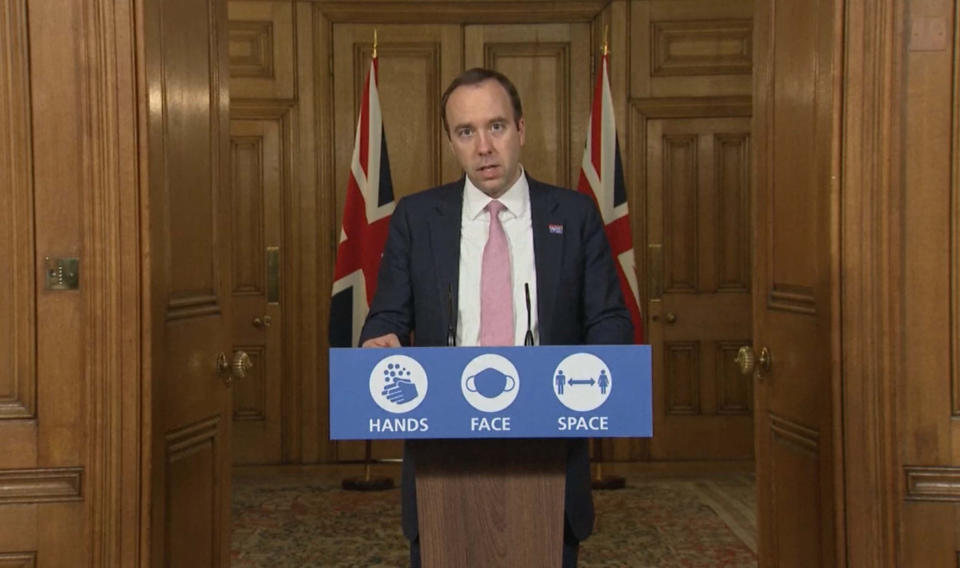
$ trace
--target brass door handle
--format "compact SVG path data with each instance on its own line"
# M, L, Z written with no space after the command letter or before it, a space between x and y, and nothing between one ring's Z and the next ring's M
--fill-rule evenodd
M248 354L243 351L239 350L234 353L234 358L231 365L232 369L232 375L238 379L245 378L249 370L254 366Z
M271 326L272 322L272 317L268 315L265 315L261 317L254 317L252 322L254 327L259 328L266 328Z
M759 364L759 375L762 376L768 374L772 366L772 357L768 348L762 346L758 361L751 346L742 346L738 351L735 361L744 375L751 375L755 369L758 362Z
M668 312L665 316L665 320L667 324L673 324L677 321L677 317L675 313L671 312Z
M227 356L222 352L218 353L216 363L217 373L228 387L231 385L234 378L240 379L245 377L248 371L253 368L253 364L248 354L243 351L238 350L234 354L233 362L228 362Z

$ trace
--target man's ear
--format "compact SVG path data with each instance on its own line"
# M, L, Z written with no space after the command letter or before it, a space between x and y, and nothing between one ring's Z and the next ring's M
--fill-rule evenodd
M517 126L519 137L519 143L521 147L525 144L525 122L522 116L517 122Z

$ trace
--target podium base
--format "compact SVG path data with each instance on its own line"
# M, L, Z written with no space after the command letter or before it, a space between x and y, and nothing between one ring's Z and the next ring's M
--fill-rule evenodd
M344 479L341 484L344 490L355 491L364 491L364 492L389 490L394 488L394 483L392 479L387 477L376 477L370 478L359 477Z
M610 475L592 479L591 485L594 490L615 490L624 489L626 485L624 477L621 476Z

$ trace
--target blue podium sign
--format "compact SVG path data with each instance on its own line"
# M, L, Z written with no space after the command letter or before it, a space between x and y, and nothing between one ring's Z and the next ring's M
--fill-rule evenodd
M331 439L527 438L604 437L651 437L652 431L651 386L651 358L649 345L595 345L591 346L484 347L433 347L390 349L335 348L330 350L330 421Z

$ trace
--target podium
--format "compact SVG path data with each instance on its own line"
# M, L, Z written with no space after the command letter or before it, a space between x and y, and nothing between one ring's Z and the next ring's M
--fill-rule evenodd
M414 463L421 557L423 567L478 566L558 567L562 561L568 438L611 437L648 437L652 435L650 346L593 346L485 347L420 347L396 349L330 349L330 431L332 440L371 439L405 439L407 456Z
M566 444L564 440L521 439L501 440L420 440L407 442L407 450L415 463L418 516L422 564L423 568L443 568L453 566L514 566L555 568L561 565L564 519L564 497Z

